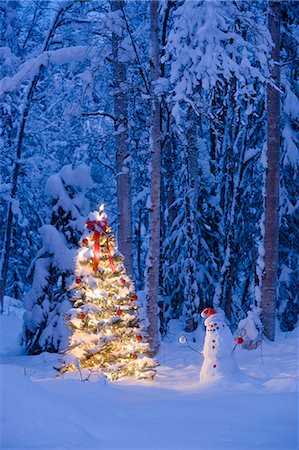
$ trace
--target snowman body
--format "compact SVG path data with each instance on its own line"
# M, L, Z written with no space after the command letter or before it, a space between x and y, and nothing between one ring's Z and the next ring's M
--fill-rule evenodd
M237 365L236 365L233 352L234 346L234 340L231 332L224 320L224 315L219 312L208 317L205 321L206 333L203 351L204 360L200 374L200 382L210 381L216 378L231 375L238 371Z

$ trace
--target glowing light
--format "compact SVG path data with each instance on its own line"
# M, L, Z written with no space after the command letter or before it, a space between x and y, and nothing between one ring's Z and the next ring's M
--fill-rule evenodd
M115 380L128 376L140 379L153 379L156 373L155 368L158 364L153 358L149 337L145 334L133 283L127 275L122 255L116 252L109 253L109 248L115 245L115 239L112 232L107 223L106 216L103 203L97 211L92 212L90 216L105 223L105 235L101 232L99 243L100 251L99 264L96 271L93 265L93 249L79 249L76 264L76 275L77 283L74 283L74 293L72 299L74 303L73 316L68 322L71 332L68 349L64 352L66 356L62 363L60 374L69 370L86 369L102 371L108 379ZM94 239L94 230L87 227L82 240L90 242ZM117 270L111 274L111 258L117 265Z

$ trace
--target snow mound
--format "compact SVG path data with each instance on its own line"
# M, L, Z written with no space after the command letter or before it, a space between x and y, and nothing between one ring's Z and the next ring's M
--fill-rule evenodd
M105 382L102 377L92 374L87 382L80 382L80 373L74 372L55 379L54 367L60 355L47 353L36 356L26 356L7 354L1 354L0 376L2 397L1 420L1 449L6 450L13 448L21 450L29 449L74 450L161 450L251 450L255 449L272 450L296 450L298 446L298 397L294 391L298 374L297 352L298 348L298 337L295 332L279 335L275 343L263 342L263 360L259 349L248 352L238 348L236 352L236 360L244 373L238 373L233 376L220 378L210 383L199 384L199 375L202 359L200 355L177 341L180 331L173 323L170 343L162 343L159 353L160 366L155 381L143 382L125 380L115 383ZM0 316L0 336L3 349L11 350L10 343L15 342L21 326L20 317L13 314ZM194 347L201 350L202 340L193 343L191 335L186 337ZM83 380L89 374L83 371Z
M1 385L2 399L1 422L6 425L2 427L2 436L1 449L11 448L11 444L13 441L13 447L18 449L33 448L44 448L59 449L70 448L74 449L85 448L102 448L102 444L98 438L94 438L85 428L75 411L74 404L67 402L65 398L53 395L43 388L37 383L32 382L23 369L8 365L3 365L1 369Z
M284 377L280 378L275 378L268 381L264 383L264 386L272 392L298 392L298 380L297 380L292 377Z

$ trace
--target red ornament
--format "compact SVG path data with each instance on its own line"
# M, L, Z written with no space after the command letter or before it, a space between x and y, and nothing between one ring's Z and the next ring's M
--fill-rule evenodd
M120 316L122 314L122 310L121 309L117 309L115 312L116 315Z
M212 343L213 341L213 343L217 341L213 340Z
M243 338L239 337L236 339L236 343L238 344L242 344L244 342Z
M85 320L87 316L86 314L82 313L79 315L79 317L81 320Z
M136 360L138 358L137 354L131 354L131 359Z
M75 279L76 284L80 284L82 281L82 279L78 277L78 278Z
M215 349L215 346L212 346L213 349Z
M131 297L131 301L136 301L137 299L138 298L136 294L133 294Z
M83 239L82 244L86 246L88 246L89 242L88 239Z
M136 337L136 341L139 342L143 341L142 340L142 336L141 335L137 335Z
M121 282L124 286L126 284L126 280L123 278L122 277Z
M215 363L213 366L213 368L216 368L217 367Z

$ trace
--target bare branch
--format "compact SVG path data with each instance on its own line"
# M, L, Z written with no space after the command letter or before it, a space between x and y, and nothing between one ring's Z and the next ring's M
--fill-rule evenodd
M81 116L86 117L93 117L102 116L107 117L114 121L115 124L117 121L117 119L113 116L111 114L99 111L95 112L87 113L82 113Z
M135 53L138 66L138 69L145 86L146 90L146 91L148 94L150 93L149 84L146 76L144 72L142 67L141 62L136 44L133 38L133 37L124 9L123 5L121 8L126 25L127 30Z

